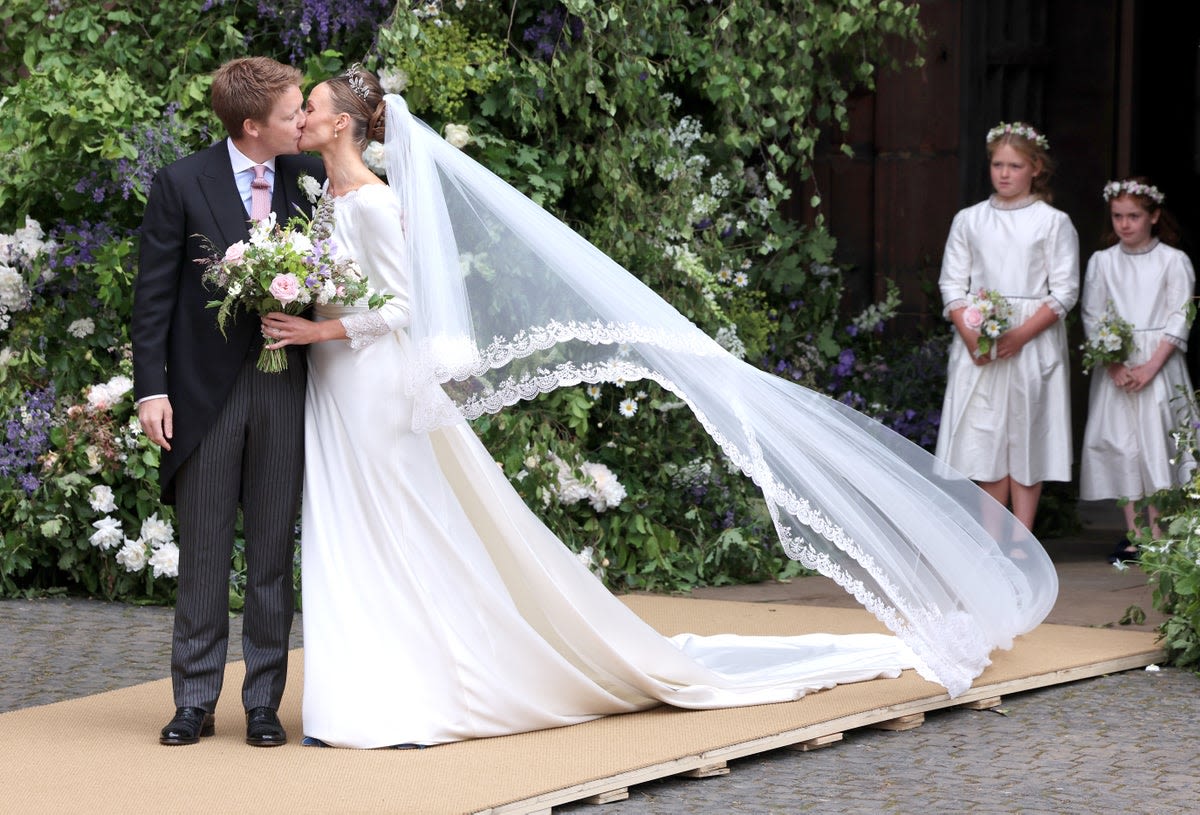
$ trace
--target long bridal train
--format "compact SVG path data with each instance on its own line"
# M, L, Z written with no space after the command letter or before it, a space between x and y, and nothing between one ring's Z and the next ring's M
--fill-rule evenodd
M1035 539L978 488L890 430L825 397L767 374L733 357L604 254L412 118L400 97L389 96L386 151L391 187L367 186L335 200L335 241L360 262L376 288L405 294L393 302L402 327L356 350L346 343L323 343L310 348L304 527L305 667L304 722L306 734L332 744L361 747L442 742L556 726L664 703L696 709L784 701L841 682L895 675L908 666L960 695L988 663L990 652L1041 622L1058 591L1053 566ZM899 636L663 638L626 609L529 511L464 420L563 385L653 378L685 401L731 460L762 489L787 554L835 579ZM346 313L318 308L319 319Z

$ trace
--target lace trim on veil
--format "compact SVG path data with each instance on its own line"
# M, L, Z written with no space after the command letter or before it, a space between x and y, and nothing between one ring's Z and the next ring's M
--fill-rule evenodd
M432 399L419 399L416 423L428 430L446 423L492 414L562 387L619 381L652 380L684 402L731 463L760 487L785 555L833 580L907 643L917 658L917 673L947 688L952 697L967 691L972 681L989 663L988 646L964 614L945 614L933 604L919 607L903 602L903 594L871 555L862 550L845 530L814 505L780 482L755 448L747 451L731 441L674 381L638 362L622 360L590 364L568 362L506 378L487 390L451 399L440 386L421 389ZM664 332L647 331L644 327L557 324L533 331L509 344L495 340L472 369L478 374L571 338L606 344L642 341L653 335L665 341ZM863 580L855 577L828 553L819 551L794 532L789 517L852 558L884 592L872 591ZM670 348L726 353L713 340L710 345L672 334ZM752 440L754 430L744 428ZM947 650L957 658L947 658Z
M906 642L918 659L920 673L959 695L988 663L990 648L1011 646L1012 637L1038 624L1052 605L1058 582L1046 553L1019 523L961 474L942 471L930 454L833 400L760 371L734 357L640 281L570 229L412 117L402 98L389 94L385 152L389 183L409 221L402 263L412 272L411 354L406 387L414 402L413 430L424 431L493 413L561 387L616 381L654 380L682 401L732 463L760 488L785 554L837 582ZM1021 564L1007 556L1011 549L1023 549Z

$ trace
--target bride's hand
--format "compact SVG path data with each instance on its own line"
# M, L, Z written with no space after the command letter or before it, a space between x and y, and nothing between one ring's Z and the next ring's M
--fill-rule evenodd
M262 333L269 343L266 348L273 350L290 345L306 345L321 341L324 338L320 335L318 323L299 316L289 315L279 312L271 312L261 317Z

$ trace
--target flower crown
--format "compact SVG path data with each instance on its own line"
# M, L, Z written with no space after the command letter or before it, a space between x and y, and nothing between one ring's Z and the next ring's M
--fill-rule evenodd
M348 81L351 90L364 101L368 100L369 90L361 75L362 65L358 63L354 63L348 68L344 74Z
M1049 150L1049 143L1047 138L1028 125L1020 122L1014 123L1000 122L987 133L986 143L990 144L1004 136L1009 134L1022 137L1036 144L1044 150Z
M1165 195L1154 186L1131 180L1124 181L1110 181L1103 188L1104 201L1109 202L1123 195L1131 195L1148 197L1157 204L1161 205L1165 199Z

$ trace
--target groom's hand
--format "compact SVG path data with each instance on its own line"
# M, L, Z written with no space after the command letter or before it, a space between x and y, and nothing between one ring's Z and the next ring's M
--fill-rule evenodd
M143 430L151 441L165 450L171 450L169 441L173 435L173 411L169 400L166 396L142 401L138 406L138 418Z

